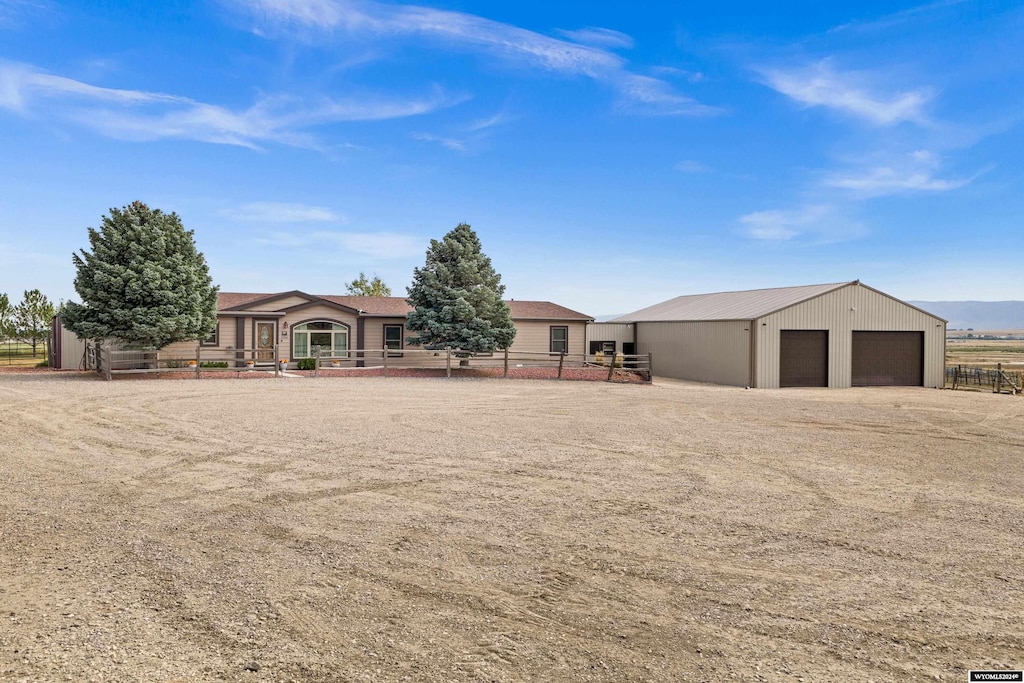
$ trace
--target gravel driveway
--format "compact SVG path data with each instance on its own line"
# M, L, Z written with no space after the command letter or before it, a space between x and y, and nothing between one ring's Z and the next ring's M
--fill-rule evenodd
M436 681L929 680L966 681L968 668L1024 668L1022 530L1024 526L1024 398L923 389L746 390L658 380L653 386L580 382L374 378L193 382L103 382L82 374L0 372L0 681Z

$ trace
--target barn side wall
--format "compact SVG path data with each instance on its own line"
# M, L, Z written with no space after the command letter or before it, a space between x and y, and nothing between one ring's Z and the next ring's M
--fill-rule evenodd
M944 379L945 349L945 324L941 319L918 310L902 302L859 284L855 283L756 320L755 381L758 388L779 388L780 330L786 329L829 330L828 384L833 388L851 387L853 331L919 331L924 333L924 386L942 388Z
M586 342L585 347L589 351L591 341L615 341L616 352L622 352L623 344L634 342L634 324L628 323L595 322L586 324Z
M653 372L657 376L736 386L748 386L750 378L750 342L749 321L719 321L715 322L637 322L637 351L641 354L651 353L653 357Z

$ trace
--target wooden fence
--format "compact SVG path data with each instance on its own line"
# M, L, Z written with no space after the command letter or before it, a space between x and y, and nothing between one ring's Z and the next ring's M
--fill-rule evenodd
M315 347L311 358L283 363L278 354L278 349L211 349L199 345L186 354L155 351L128 350L90 341L86 347L86 368L97 372L107 379L122 375L140 374L193 373L198 380L206 373L274 372L275 376L301 368L316 377L322 376L322 371L330 369L362 369L387 377L392 369L444 369L446 377L465 375L467 370L491 369L495 375L506 378L517 375L521 369L545 368L557 379L567 378L575 369L607 372L606 380L610 381L634 374L649 384L652 380L652 355L612 355L502 351L486 354L465 352L450 348L434 350L418 349L355 349L339 353Z
M1024 372L1010 371L1004 371L1000 362L996 369L975 367L961 365L946 367L945 372L945 385L953 389L991 389L993 393L1000 393L1007 392L1015 395L1020 393L1024 387Z

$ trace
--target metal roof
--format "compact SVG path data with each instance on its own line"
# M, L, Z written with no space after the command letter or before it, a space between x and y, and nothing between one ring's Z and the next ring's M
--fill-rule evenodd
M759 318L829 292L859 282L855 280L851 282L703 294L680 296L616 318L608 322L668 322L691 321L744 320Z

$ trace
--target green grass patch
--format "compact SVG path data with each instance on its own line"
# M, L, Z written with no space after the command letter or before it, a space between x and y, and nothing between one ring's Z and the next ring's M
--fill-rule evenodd
M1016 346L1017 345L993 346L972 346L956 344L948 344L947 351L958 354L971 353L975 354L984 353L992 354L995 353L1024 353L1024 345Z

